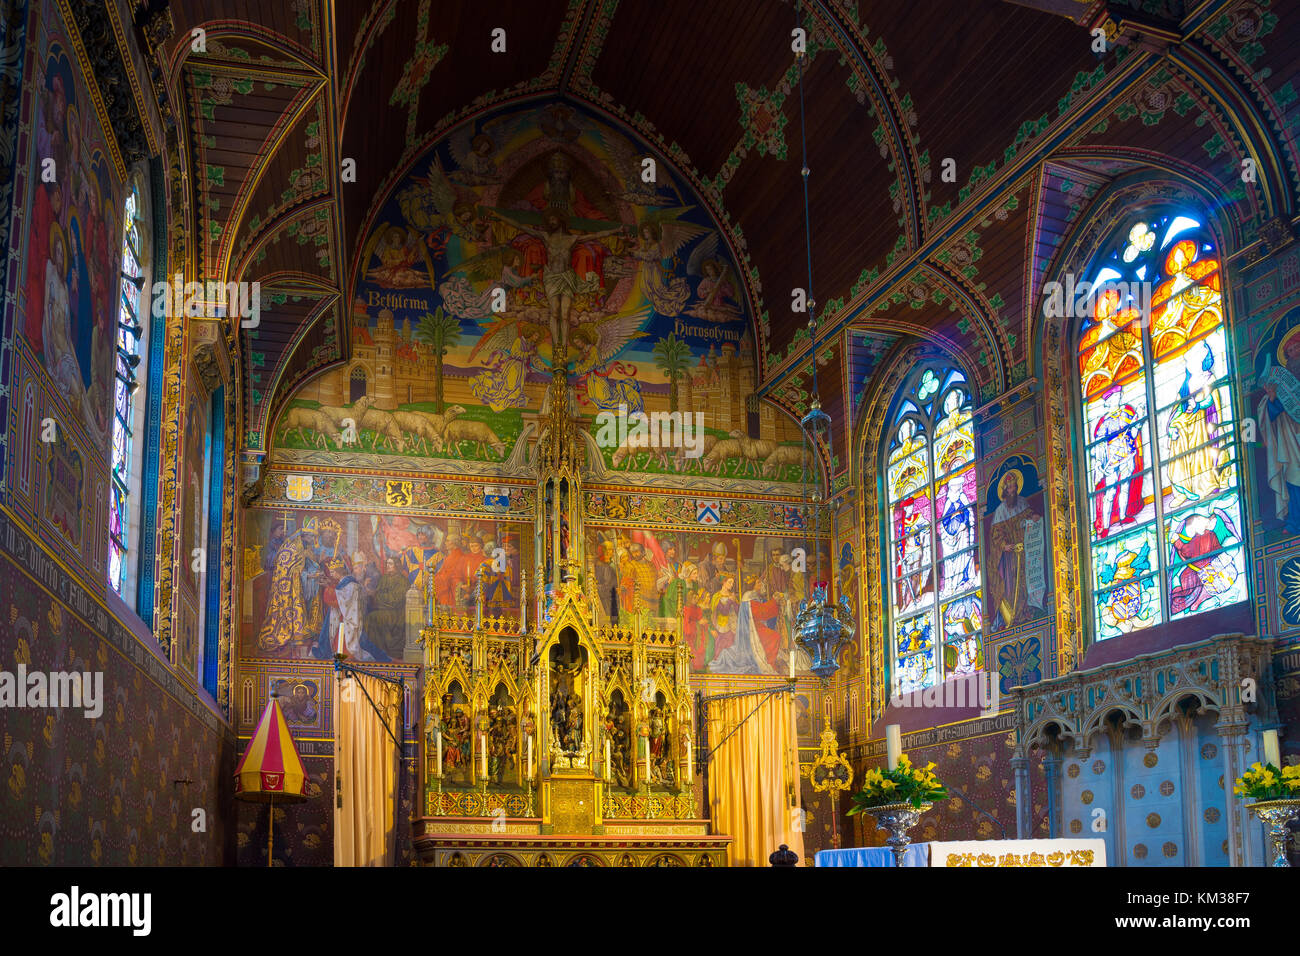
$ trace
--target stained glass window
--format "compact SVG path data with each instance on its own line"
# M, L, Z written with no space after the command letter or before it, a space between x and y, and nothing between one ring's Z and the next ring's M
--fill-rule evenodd
M982 668L982 618L971 394L964 375L956 369L927 365L915 373L896 403L886 448L885 477L888 531L889 626L894 696L939 683L947 677L972 673Z
M1110 638L1242 601L1247 595L1234 405L1229 382L1231 371L1217 251L1209 231L1197 219L1174 214L1135 221L1092 279L1095 290L1082 330L1078 357L1085 441L1092 613L1095 639ZM1150 321L1143 321L1148 294Z
M136 370L140 354L140 305L143 270L141 256L142 223L138 182L133 181L124 206L120 289L112 431L110 452L111 484L110 488L108 580L113 589L122 594L127 577L127 557L131 526L131 479Z

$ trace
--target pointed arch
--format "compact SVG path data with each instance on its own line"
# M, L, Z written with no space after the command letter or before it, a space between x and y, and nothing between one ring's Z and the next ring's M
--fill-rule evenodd
M1185 182L1147 178L1123 181L1100 198L1063 248L1047 289L1105 280L1150 289L1149 310L1144 316L1143 296L1128 298L1129 285L1109 289L1080 307L1043 309L1040 361L1042 366L1057 601L1058 671L1064 673L1079 665L1086 643L1143 630L1247 600L1249 590L1245 562L1249 531L1243 518L1230 314L1224 237L1240 234L1214 215L1220 208Z
M877 573L863 574L858 613L863 625L860 636L867 675L868 699L866 703L873 722L882 715L891 695L888 655L887 559L882 542L886 524L883 508L888 507L882 460L887 453L887 444L894 431L889 415L900 392L922 363L943 364L958 370L971 382L968 356L952 352L924 339L909 339L897 345L885 361L860 409L853 445L851 481L859 489L858 538L857 546L863 568L879 569Z

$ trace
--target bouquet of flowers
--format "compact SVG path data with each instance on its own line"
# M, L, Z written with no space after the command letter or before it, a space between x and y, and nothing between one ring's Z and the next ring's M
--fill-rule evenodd
M915 808L920 808L922 804L946 798L948 792L933 772L936 765L932 762L921 768L914 768L904 753L899 758L897 766L890 770L871 769L865 774L863 788L851 797L855 805L848 811L849 815L865 812L877 807L901 803L909 803Z
M1281 799L1300 799L1300 765L1293 765L1280 769L1270 763L1266 765L1256 762L1235 782L1234 792L1237 796L1250 798L1256 801L1263 801Z

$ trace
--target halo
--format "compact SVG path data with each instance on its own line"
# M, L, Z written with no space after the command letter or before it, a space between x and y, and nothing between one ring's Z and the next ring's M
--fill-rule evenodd
M1286 363L1285 354L1286 345L1293 339L1300 335L1300 325L1298 325L1284 334L1280 340L1276 352L1276 357L1279 364L1285 367Z
M62 227L59 223L55 222L50 224L49 251L50 262L54 261L54 250L56 241L63 247L64 261L63 272L60 277L66 280L70 266L68 244Z
M1001 501L1005 496L1005 487L1009 479L1015 478L1017 484L1017 495L1024 487L1024 477L1022 471L1016 468L1011 468L1006 471L998 483L998 496Z

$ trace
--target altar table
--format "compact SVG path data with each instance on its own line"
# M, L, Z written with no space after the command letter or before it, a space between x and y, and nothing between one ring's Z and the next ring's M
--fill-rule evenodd
M893 851L887 847L864 847L818 851L814 858L814 865L818 867L894 867ZM929 867L929 844L925 843L909 844L905 852L904 867Z

